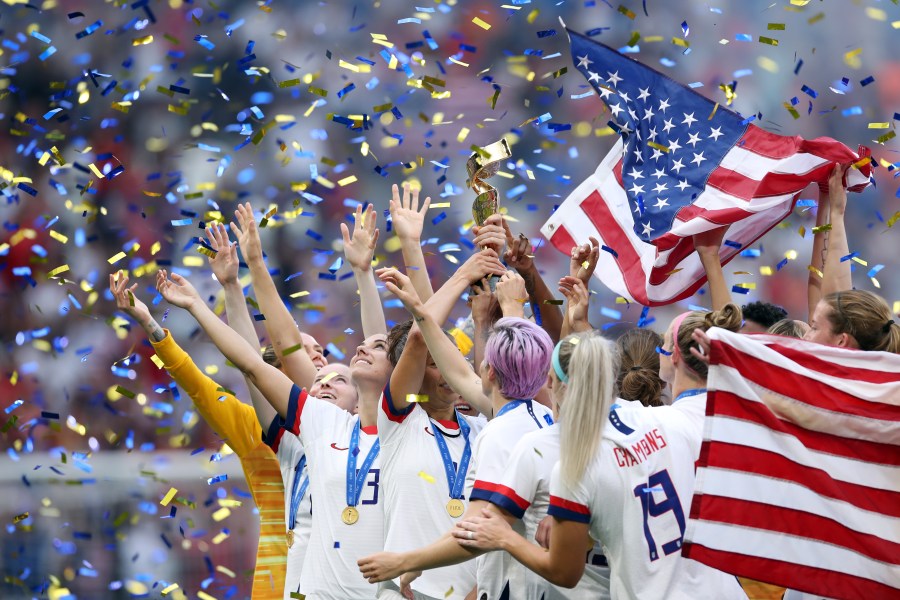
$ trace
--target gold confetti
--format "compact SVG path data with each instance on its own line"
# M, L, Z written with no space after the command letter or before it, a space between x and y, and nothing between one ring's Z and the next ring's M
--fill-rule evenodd
M420 394L407 394L406 399L407 403L426 403L429 399L428 395Z
M436 479L432 476L428 474L421 470L418 474L419 477L423 479L429 483L435 483Z
M132 43L133 46L137 46L144 45L152 43L154 39L153 35L149 35L139 38L135 38Z
M231 510L227 507L223 507L213 512L212 517L216 522L221 521L227 518L231 514Z
M175 583L173 583L160 591L161 595L165 596L172 592L173 591L179 588L179 584Z
M161 500L159 504L163 506L167 506L170 502L175 496L178 490L172 486L169 490Z
M485 30L490 30L492 26L478 17L474 17L471 22Z
M54 277L54 276L64 272L69 271L69 265L65 264L53 269L48 273L48 277Z
M109 264L114 264L116 263L127 256L125 252L121 251L107 260Z

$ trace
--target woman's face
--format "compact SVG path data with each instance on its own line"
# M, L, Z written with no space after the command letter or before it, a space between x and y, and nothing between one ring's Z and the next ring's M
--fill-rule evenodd
M354 380L359 384L363 382L369 382L383 387L387 382L393 368L387 356L387 337L383 334L375 334L365 339L363 343L358 346L356 353L350 362L350 367Z
M357 409L358 397L358 392L352 381L349 367L339 363L323 366L318 372L309 392L311 396L328 401L349 412L355 413Z
M835 333L830 318L829 318L833 310L827 302L820 300L817 304L810 322L810 327L802 339L830 346L848 346L847 340L848 335Z

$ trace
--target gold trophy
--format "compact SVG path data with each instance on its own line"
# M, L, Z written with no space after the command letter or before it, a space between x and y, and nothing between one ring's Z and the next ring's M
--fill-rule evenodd
M468 176L467 185L477 194L472 206L473 217L478 226L482 226L490 216L499 212L499 197L498 190L493 186L487 183L486 179L496 174L504 160L511 158L512 154L507 140L504 138L472 153L468 159L466 164ZM494 290L498 277L493 275L489 281L491 290Z
M476 198L472 206L474 220L479 226L483 225L487 218L499 211L499 197L497 189L484 181L497 173L503 160L509 159L512 155L508 142L504 138L472 153L466 164L468 174L467 185L475 191Z

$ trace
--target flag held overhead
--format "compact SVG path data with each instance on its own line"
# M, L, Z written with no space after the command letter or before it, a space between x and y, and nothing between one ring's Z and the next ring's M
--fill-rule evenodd
M555 247L568 255L572 246L594 236L616 253L604 253L595 274L607 287L622 296L648 306L666 305L691 296L705 281L705 273L693 246L692 235L729 225L728 238L740 246L723 246L720 252L723 265L789 215L801 191L810 183L826 184L834 163L858 162L861 156L833 138L809 140L769 133L730 109L716 104L695 91L605 45L569 30L573 62L599 95L611 113L610 127L621 137L592 175L576 188L541 229ZM847 172L847 185L851 191L862 191L869 183L871 164Z

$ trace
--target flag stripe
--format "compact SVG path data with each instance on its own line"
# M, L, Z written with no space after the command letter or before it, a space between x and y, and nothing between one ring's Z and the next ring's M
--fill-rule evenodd
M861 382L876 384L892 383L896 381L900 373L873 369L873 362L867 352L855 350L846 350L847 358L842 357L842 361L827 360L814 354L797 349L784 343L779 339L777 343L768 344L768 347L776 351L787 359L792 361L805 368L814 371L826 371L830 377L843 380L854 381L855 385ZM854 364L849 364L849 358L860 359Z
M706 522L702 533L692 532L694 536L689 543L725 551L764 557L771 560L791 562L798 567L808 566L850 575L886 585L900 585L900 566L876 561L836 544L823 542L799 536L788 535L784 533L738 527L710 521ZM830 597L835 595L833 591L821 589L817 592ZM762 580L775 584L770 578ZM697 560L692 551L691 558ZM793 583L789 587L795 587Z
M706 494L749 500L821 515L840 521L846 526L861 533L884 536L886 532L897 531L899 523L897 518L865 510L853 503L824 497L804 486L787 480L777 479L748 472L739 472L723 469L711 469L702 464L697 472L698 482L702 477L703 485L695 487L695 493ZM706 518L702 513L697 518Z
M875 560L888 563L900 555L900 544L871 535L862 534L851 529L832 519L801 511L755 502L703 494L695 504L695 508L699 504L707 520L744 527L783 533L800 537L806 537L827 543L840 539L842 546Z
M826 410L873 419L881 419L900 423L900 411L894 406L866 401L821 381L810 375L802 374L744 353L726 344L713 342L711 358L714 362L739 369L745 378L778 394L790 397L799 390L803 390L804 400L810 404Z
M851 460L867 465L871 464L876 469L885 466L900 467L900 454L893 445L874 441L848 438L803 428L785 418L779 418L761 402L742 397L720 388L708 395L708 409L714 404L714 418L731 418L754 423L764 428L764 432L771 431L791 436L814 454L822 453L830 456L815 456L816 463L835 457ZM851 476L846 480L852 480L860 465L850 463L847 467ZM900 470L897 474L897 489L900 490Z
M854 503L863 509L873 512L878 512L900 519L900 492L877 489L870 485L855 484L838 479L827 471L815 468L801 462L796 462L774 452L750 447L744 444L729 444L725 441L703 442L710 445L708 467L755 474L766 477L796 483L822 496L836 500Z
M816 593L820 590L829 590L829 595L850 600L870 600L874 598L887 598L897 593L896 588L849 574L777 560L752 556L740 553L717 550L694 544L685 547L683 554L688 557L708 564L734 565L730 570L737 575L782 586L787 586L798 591Z

